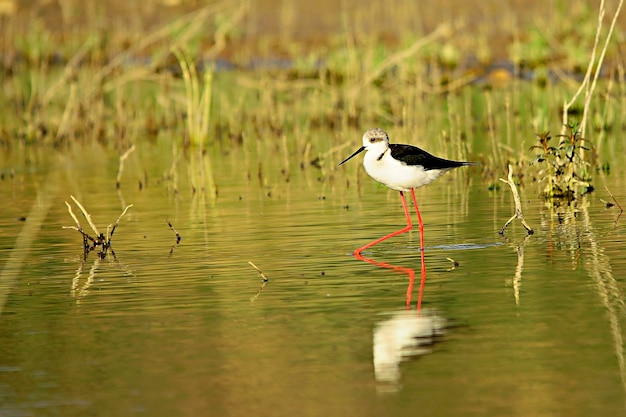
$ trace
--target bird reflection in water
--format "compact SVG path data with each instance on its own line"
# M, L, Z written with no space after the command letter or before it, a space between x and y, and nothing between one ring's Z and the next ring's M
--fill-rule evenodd
M446 331L446 320L431 309L425 309L421 307L425 282L424 274L420 282L416 310L410 309L415 278L415 272L413 268L406 267L373 260L365 257L360 254L354 254L355 258L369 263L378 267L389 269L407 275L409 279L406 295L405 310L387 313L385 319L377 323L373 332L373 352L374 372L378 391L382 393L389 392L396 392L400 390L400 365L402 361L430 353L433 345Z
M376 324L373 335L373 352L374 372L379 392L397 392L400 388L400 363L405 360L430 353L433 345L445 332L446 320L431 310L425 309L418 312L410 310L406 310L390 313L388 318Z

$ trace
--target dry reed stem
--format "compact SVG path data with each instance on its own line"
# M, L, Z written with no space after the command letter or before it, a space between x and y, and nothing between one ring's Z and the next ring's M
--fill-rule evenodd
M168 256L170 257L173 255L175 248L179 245L182 238L178 231L174 228L171 222L167 219L166 220L166 221L171 231L175 234L176 238L176 239L175 243L171 246Z
M266 285L267 285L268 281L263 281L261 285L254 296L252 297L251 297L250 301L253 302L258 298Z
M59 140L62 136L66 134L70 131L69 124L70 119L75 113L76 106L77 102L76 92L77 88L76 83L71 83L70 88L69 97L56 133L55 140Z
M622 207L619 202L618 202L614 196L606 186L605 185L605 189L609 194L615 203L616 206L620 209L620 213L622 213L624 211Z
M264 274L253 262L249 261L248 264L252 266L260 275L263 279L264 282L268 282L270 280Z
M166 221L171 231L175 234L176 238L176 243L178 244L182 239L182 238L178 231L175 229L170 221L166 219Z
M600 39L602 27L602 23L606 10L604 0L601 0L596 33L590 59L585 76L577 91L569 102L565 102L563 108L563 124L561 134L565 134L566 127L569 125L568 118L568 113L569 109L575 102L584 89L585 93L585 101L583 111L583 116L580 125L580 130L582 137L584 137L586 128L588 113L591 101L601 70L605 55L623 4L623 0L620 1L613 17L608 33L606 37L594 72L594 66L597 49ZM592 77L593 72L593 81L590 81Z
M76 225L76 227L72 226L63 226L63 228L71 228L80 231L82 230L82 228L80 224L70 205L67 201L65 201L68 211L70 215L74 221Z
M267 284L269 282L269 278L267 278L264 274L253 262L249 261L248 264L252 266L260 275L263 279L263 281L261 285L254 296L249 300L253 303L260 295L264 288Z
M119 189L121 184L121 179L124 168L124 163L131 153L135 151L135 145L133 144L126 152L120 156L119 161L119 165L118 172L116 180L116 188Z
M86 210L80 203L72 194L71 198L79 208L84 216L88 222L93 231L95 232L96 236L100 236L100 233L95 225L92 220L90 215ZM69 205L66 201L66 204L69 209ZM75 216L72 217L76 220Z
M116 228L119 223L120 220L133 205L134 204L129 204L131 205L126 206L116 221L112 226L112 229L110 224L107 229L111 228L111 229L109 234L109 230L107 230L107 237L108 241L110 241Z
M620 211L614 222L614 227L617 226L618 221L620 218L624 211L621 205L607 187L605 185L605 189L609 194L613 200L615 204L619 209ZM607 205L607 209L609 207L608 203Z
M615 27L616 22L621 10L623 4L623 0L620 1L614 15L600 55L591 86L586 90L585 103L583 112L583 116L581 124L581 131L583 138L584 136L587 122L588 112L592 96L594 91L599 77L606 52ZM601 1L601 16L598 21L598 33L601 29L601 20L603 16L602 10L604 7L604 0Z
M504 235L504 231L508 226L514 219L518 218L524 227L527 231L528 235L532 235L534 232L532 228L527 224L523 217L521 205L521 200L516 186L513 180L512 175L512 166L513 165L509 164L508 169L508 176L507 180L500 178L499 180L509 185L511 189L513 195L515 206L515 212L513 216L507 221L499 233L499 234Z

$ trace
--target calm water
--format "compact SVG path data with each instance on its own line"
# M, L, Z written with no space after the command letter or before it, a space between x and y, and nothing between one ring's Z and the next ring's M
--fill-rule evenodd
M116 191L117 156L94 146L63 157L45 150L4 155L0 227L0 415L5 416L242 416L391 416L414 415L443 416L555 416L624 415L626 408L626 374L622 340L624 333L625 218L615 223L618 211L604 209L605 183L620 201L626 201L622 172L597 180L597 190L574 212L553 215L529 190L523 190L526 218L537 233L525 240L521 226L515 222L504 239L496 233L513 212L509 190L491 193L475 171L452 173L417 193L426 226L427 278L420 315L415 308L420 282L413 287L411 309L405 310L409 272L413 268L419 281L419 237L416 231L378 245L365 253L375 264L353 259L352 249L402 226L403 216L398 194L378 187L361 173L361 187L356 187L357 164L337 172L330 183L314 168L285 174L266 165L259 180L256 161L238 165L236 152L213 163L219 198L190 191L201 183L194 158L183 155L172 169L175 156L161 146L140 148L128 159L120 191ZM72 194L82 202L102 231L119 216L124 205L134 204L116 230L113 241L116 257L82 259L82 239L76 231L61 228L73 224L64 203ZM177 246L167 218L184 238ZM270 280L264 286L260 274L247 262L253 262Z

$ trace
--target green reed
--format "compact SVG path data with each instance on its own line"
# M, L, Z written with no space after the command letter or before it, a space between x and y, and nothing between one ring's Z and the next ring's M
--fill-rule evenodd
M191 60L183 51L177 50L172 51L178 60L182 73L185 89L186 117L187 133L192 144L197 145L203 145L207 140L209 136L209 132L211 109L214 67L210 66L203 71L201 78L194 64Z

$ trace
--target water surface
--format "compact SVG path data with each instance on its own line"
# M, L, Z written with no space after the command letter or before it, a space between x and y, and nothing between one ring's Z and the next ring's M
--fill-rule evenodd
M490 193L475 171L452 173L417 193L426 228L426 258L428 273L420 316L415 308L419 284L419 237L417 230L377 245L363 254L384 267L354 259L350 253L358 246L404 225L399 196L363 178L360 187L345 181L356 169L337 172L333 183L313 168L286 174L267 166L260 179L254 163L240 164L238 151L212 161L218 197L204 191L191 155L182 155L174 170L170 169L175 156L158 146L144 145L128 161L120 190L116 190L117 154L94 145L63 156L50 152L18 153L4 156L0 229L0 414L4 416L249 415L266 416L499 415L623 415L626 406L626 390L623 348L624 227L615 210L606 210L600 190L579 202L577 210L554 214L533 194L522 190L527 220L537 233L528 238L515 222L504 238L496 234L514 210L508 189ZM75 195L91 213L98 228L105 230L129 203L134 205L122 219L113 238L114 255L100 260L94 252L83 260L81 235L63 227L73 225L64 203ZM374 369L375 331L395 327L423 338L420 343L406 348L397 367L382 375ZM616 175L598 179L597 190L606 185L624 202L623 186ZM409 269L417 274L409 312L405 309ZM165 220L169 220L183 238L179 245ZM253 262L270 279L266 284L248 262Z

